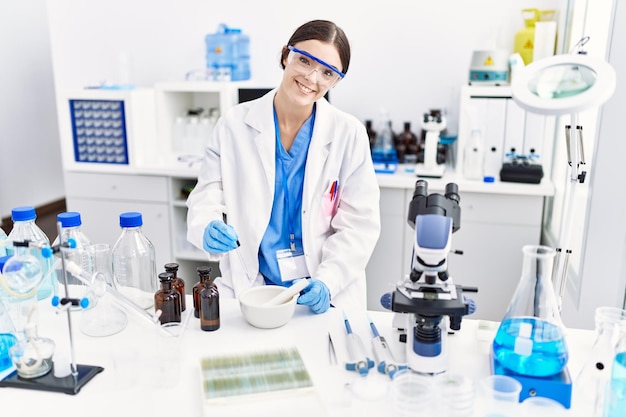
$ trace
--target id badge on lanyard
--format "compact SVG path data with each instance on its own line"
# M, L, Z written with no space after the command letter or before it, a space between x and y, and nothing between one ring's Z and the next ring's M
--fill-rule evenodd
M305 260L304 254L302 250L293 251L289 249L277 250L276 254L282 282L289 282L301 278L306 278L310 276Z

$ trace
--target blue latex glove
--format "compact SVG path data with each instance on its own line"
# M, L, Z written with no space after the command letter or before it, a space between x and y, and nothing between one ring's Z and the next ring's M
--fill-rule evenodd
M219 254L227 252L238 247L238 236L233 227L219 220L212 220L207 226L204 231L203 240L203 247L209 254Z
M319 314L326 312L330 306L330 293L328 287L321 281L317 279L310 279L309 285L302 291L302 295L299 296L297 300L298 304L308 305L314 313Z

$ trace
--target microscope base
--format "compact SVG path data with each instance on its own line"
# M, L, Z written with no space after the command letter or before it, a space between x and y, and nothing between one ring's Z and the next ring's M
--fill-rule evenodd
M422 163L417 163L415 167L415 172L418 177L431 178L441 178L445 171L445 165L440 165L436 164L433 166L427 166Z
M54 370L52 370L45 375L36 378L30 379L21 378L16 371L11 374L4 379L0 381L0 387L9 387L26 389L43 391L60 392L67 394L74 395L78 393L82 387L96 375L105 369L99 366L83 365L77 364L77 374L76 379L71 375L61 378L54 377Z
M502 367L497 360L492 358L492 373L511 377L517 380L522 386L522 390L520 394L520 403L530 396L536 396L549 398L562 404L565 408L569 409L571 405L572 387L572 381L567 367L563 369L560 373L549 377L534 377L519 375Z

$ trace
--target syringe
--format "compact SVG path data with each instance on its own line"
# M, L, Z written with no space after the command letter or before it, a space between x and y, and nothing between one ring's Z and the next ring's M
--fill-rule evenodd
M345 312L343 314L344 318L344 322L346 329L346 338L349 357L349 361L345 365L347 370L354 371L365 377L369 372L370 368L374 367L374 361L368 357L363 344L359 336L354 333L353 332Z
M370 327L374 336L372 339L372 344L375 357L378 363L377 368L379 372L387 375L392 379L398 371L409 369L406 364L397 364L394 359L391 351L384 337L380 335L376 327L371 318L369 318Z

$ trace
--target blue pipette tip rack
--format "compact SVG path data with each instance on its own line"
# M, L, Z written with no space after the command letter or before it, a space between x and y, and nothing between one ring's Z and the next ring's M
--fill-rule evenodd
M572 386L572 382L567 366L559 373L555 375L547 377L532 377L517 374L506 369L492 356L491 360L492 366L492 373L498 375L503 375L511 377L517 380L522 386L519 401L521 402L530 397L535 396L549 398L558 402L568 409L571 407Z

